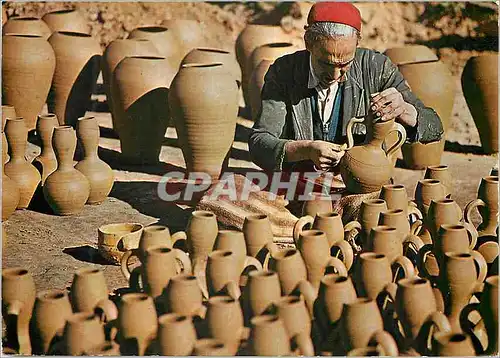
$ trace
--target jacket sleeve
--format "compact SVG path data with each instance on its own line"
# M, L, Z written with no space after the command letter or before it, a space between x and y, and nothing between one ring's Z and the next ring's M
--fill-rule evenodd
M262 107L252 129L248 140L250 156L253 162L265 170L271 171L276 170L281 170L285 156L285 143L290 140L281 138L285 130L285 126L287 113L286 98L286 84L279 80L279 65L275 64L271 65L265 77L264 85L261 93Z
M438 141L442 138L444 132L441 120L434 109L425 106L423 102L412 92L396 65L393 64L388 57L382 54L377 55L383 57L383 62L380 81L381 85L380 92L391 87L395 87L402 95L404 100L408 103L412 104L417 110L417 125L413 128L406 127L407 133L407 141L412 142L417 142L426 143Z

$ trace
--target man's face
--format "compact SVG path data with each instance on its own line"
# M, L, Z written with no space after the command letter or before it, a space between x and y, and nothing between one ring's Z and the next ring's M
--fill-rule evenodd
M311 54L311 60L315 73L318 77L322 87L327 87L337 81L342 83L345 79L345 75L353 62L358 41L356 36L349 37L344 37L325 39L308 46L308 49Z

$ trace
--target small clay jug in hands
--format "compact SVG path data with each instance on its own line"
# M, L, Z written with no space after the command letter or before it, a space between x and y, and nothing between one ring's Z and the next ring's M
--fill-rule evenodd
M192 211L186 230L187 238L187 246L193 268L193 272L197 272L205 268L208 255L213 249L218 233L218 227L217 218L215 214L209 211Z
M62 345L62 353L66 355L82 355L85 351L89 351L102 344L105 342L105 336L104 327L97 315L91 312L79 312L71 315L67 320L64 330Z
M70 126L61 126L54 129L52 144L53 145L58 163L58 168L46 178L43 188L44 197L56 215L77 215L83 208L89 196L90 190L90 184L87 178L79 171L73 167L73 157L75 152L77 140L75 130Z
M249 322L251 317L267 313L272 309L273 305L281 296L281 289L278 274L274 271L253 271L249 273L248 281L242 294L243 307L246 321Z
M57 167L57 161L54 150L52 146L52 141L54 128L59 126L58 120L55 114L47 114L39 115L36 125L36 132L41 142L41 154L35 158L33 164L39 171L41 175L41 185L43 186L45 180Z
M239 264L238 270L241 272L243 271L244 267L253 266L261 271L262 265L258 260L251 256L247 256L247 251L243 232L234 230L219 230L214 246L214 250L227 250L232 251L236 258Z
M274 238L270 221L267 215L263 214L257 214L255 215L249 215L245 217L242 230L244 234L247 251L248 255L256 258L265 266L266 257L276 248L273 242L273 238Z
M204 318L206 313L206 308L203 304L203 293L198 280L196 276L189 274L180 274L171 278L166 291L165 303L166 311L190 317L197 316Z
M120 264L123 256L125 255L124 250L131 250L138 247L141 236L143 232L144 226L139 223L114 223L100 226L98 229L98 251L102 257L112 264Z
M36 35L41 37L46 41L52 32L45 22L38 18L34 17L12 17L3 25L2 30L2 34L15 34Z
M168 313L160 316L158 320L159 325L158 332L159 353L164 356L187 356L191 354L195 345L197 337L196 331L190 316L181 315L176 313Z
M476 356L476 352L470 337L468 335L461 333L442 332L438 332L433 335L432 346L432 351L433 355L438 356Z
M10 159L4 166L4 173L16 183L20 193L20 197L17 209L24 209L28 207L37 187L41 180L41 176L35 167L25 159L25 153L27 146L27 139L28 131L23 118L18 117L16 118L8 118L6 122L5 133L9 146L9 151Z
M112 188L114 181L114 175L113 171L109 165L99 158L98 153L98 146L100 134L99 126L94 116L88 116L86 117L81 117L77 120L76 130L77 137L83 148L84 158L76 164L75 168L87 177L90 184L90 193L86 204L100 204L107 198Z
M422 214L417 207L416 203L408 199L407 191L404 185L400 184L387 184L382 186L381 192L379 198L385 201L388 209L391 210L402 209L406 216L414 215L419 219L423 219Z
M54 339L62 338L64 328L66 321L72 314L72 309L67 292L63 290L55 289L42 291L38 293L35 303L32 322L33 332L32 338L34 354L47 354L50 346Z
M415 191L414 197L416 202L419 209L422 213L425 218L432 200L438 200L446 198L446 188L439 180L435 179L425 179L418 181Z
M32 355L32 346L30 341L29 326L32 314L36 296L36 287L31 273L27 270L23 268L4 268L2 271L2 315L6 324L6 336L9 341L15 342L15 347L19 354L28 355Z
M52 32L59 31L66 31L84 33L90 33L90 29L84 17L78 10L74 9L63 9L49 12L44 15L42 19L48 26Z
M493 176L491 175L481 179L481 182L479 186L477 199L474 200L468 203L464 210L464 219L466 223L472 224L471 216L474 209L477 207L481 216L482 220L481 224L477 228L480 237L481 236L491 235L496 236L499 223L498 207L499 207L498 193L499 187L499 180L498 176Z
M446 197L450 197L453 188L451 175L449 171L449 167L446 165L437 165L435 166L428 166L425 172L424 179L436 179L440 181L445 187L446 191Z
M281 292L283 296L290 295L298 286L300 282L307 281L307 269L304 261L299 251L294 248L285 248L287 249L274 251L269 260L268 269L277 272L280 282Z
M378 226L380 215L380 213L387 210L387 205L385 201L381 199L369 199L363 201L360 208L359 217L358 221L360 222L362 229L361 234L363 242L364 240L365 242L370 235L372 228Z

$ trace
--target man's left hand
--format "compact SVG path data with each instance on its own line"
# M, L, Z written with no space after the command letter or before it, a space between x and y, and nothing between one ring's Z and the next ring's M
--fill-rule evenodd
M375 114L385 120L395 119L402 124L411 127L417 126L417 112L414 106L404 101L401 93L396 88L392 87L378 93L371 94L371 109Z

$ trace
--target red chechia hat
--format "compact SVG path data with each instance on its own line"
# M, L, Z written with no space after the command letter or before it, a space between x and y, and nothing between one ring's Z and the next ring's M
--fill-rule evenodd
M311 7L308 17L308 25L318 22L332 22L345 24L353 27L360 31L361 31L361 18L359 10L351 3L343 2L317 2Z

